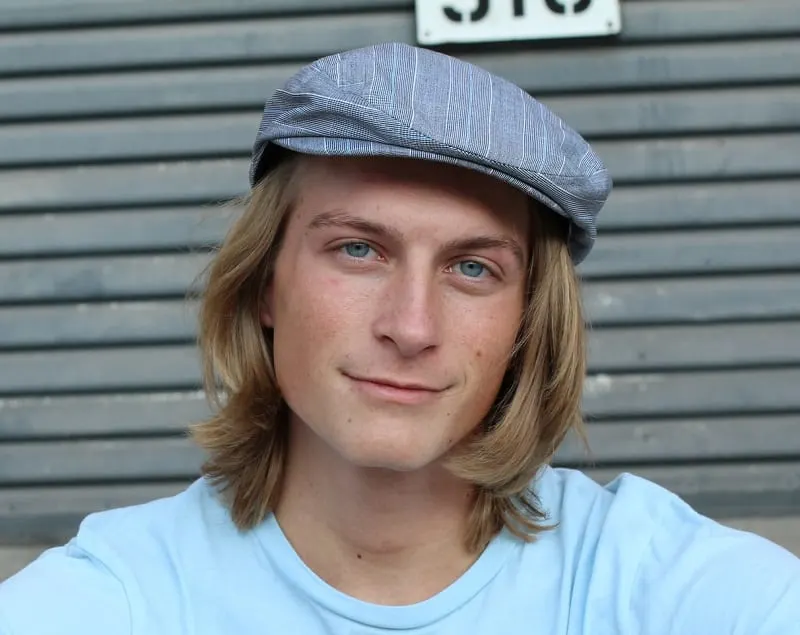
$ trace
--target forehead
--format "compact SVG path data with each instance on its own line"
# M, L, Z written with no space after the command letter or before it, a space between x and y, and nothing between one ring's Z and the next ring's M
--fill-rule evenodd
M296 175L295 213L303 224L311 222L314 216L336 209L365 215L386 222L401 223L413 215L418 218L421 213L430 220L453 230L488 226L521 236L528 235L530 203L526 195L509 184L484 174L458 166L421 160L378 157L358 158L306 157L299 158Z

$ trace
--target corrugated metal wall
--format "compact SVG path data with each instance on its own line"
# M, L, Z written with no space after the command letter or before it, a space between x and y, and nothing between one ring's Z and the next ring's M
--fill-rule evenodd
M0 542L61 540L73 531L79 517L91 510L135 502L174 491L196 474L198 456L182 437L184 425L204 413L193 341L193 306L181 302L188 285L206 261L205 248L222 236L228 218L210 204L245 191L248 154L265 97L303 62L339 50L387 40L414 41L413 4L396 0L210 0L83 3L76 0L0 0ZM618 187L603 215L599 245L582 268L591 333L591 374L585 399L596 466L589 471L601 480L627 468L667 485L711 515L800 512L800 17L797 0L630 0L623 3L624 34L616 41L469 48L461 55L530 89L595 143L614 175ZM565 465L583 460L577 444L559 455Z

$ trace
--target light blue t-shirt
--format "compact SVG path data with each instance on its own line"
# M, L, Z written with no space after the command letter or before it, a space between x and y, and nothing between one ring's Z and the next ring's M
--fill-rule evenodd
M369 604L344 595L326 584L301 562L272 516L254 531L239 533L207 483L201 479L177 496L139 506L95 514L86 519L70 544L50 550L0 587L0 634L5 635L318 635L578 635L789 635L800 634L800 561L785 550L757 536L729 529L697 514L679 498L646 480L625 474L604 488L577 471L547 468L534 484L543 504L559 526L528 545L503 532L464 575L439 594L414 606L392 607Z

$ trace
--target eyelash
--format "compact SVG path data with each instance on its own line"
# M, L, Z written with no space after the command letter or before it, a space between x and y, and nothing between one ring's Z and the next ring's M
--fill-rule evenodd
M334 250L352 261L363 261L365 258L356 257L346 253L346 248L355 245L363 245L367 247L371 250L377 253L377 250L368 242L361 240L359 241L351 241L337 245ZM483 268L490 278L498 279L498 277L493 268L481 261L474 259L465 259L454 264L465 263L474 263L479 265ZM476 277L463 276L468 280L481 281L484 277L474 278Z

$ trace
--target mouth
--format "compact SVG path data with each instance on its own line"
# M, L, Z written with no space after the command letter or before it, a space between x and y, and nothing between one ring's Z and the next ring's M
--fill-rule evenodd
M380 400L408 404L418 404L434 400L443 393L444 389L417 382L407 382L384 378L370 377L363 377L345 374L355 385L359 390L369 396Z

